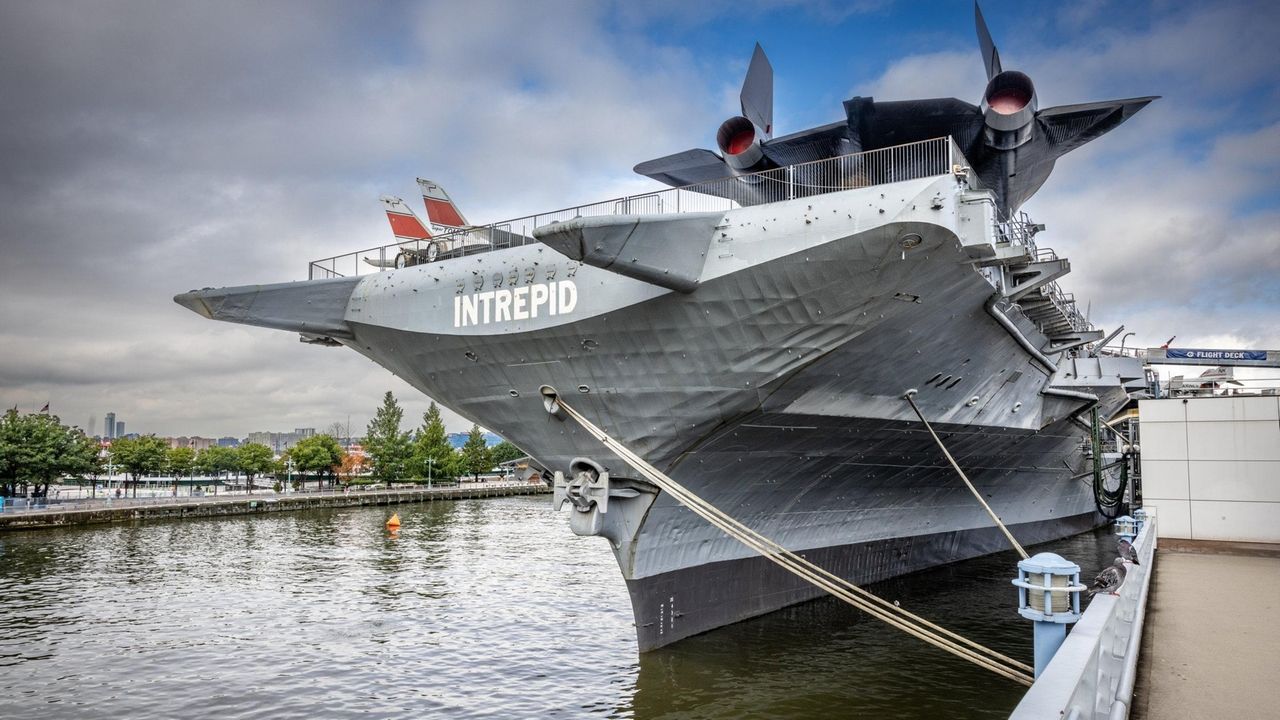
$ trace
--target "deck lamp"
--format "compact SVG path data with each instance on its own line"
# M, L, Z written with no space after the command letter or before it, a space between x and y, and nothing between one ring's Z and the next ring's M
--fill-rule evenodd
M1126 515L1115 518L1115 534L1132 542L1136 537L1139 529L1137 520L1133 517Z
M1080 593L1085 589L1079 581L1080 567L1055 554L1044 552L1018 562L1018 578L1012 581L1019 593L1019 614L1033 621L1034 660L1035 676L1040 676L1066 638L1067 625L1080 620Z
M1134 511L1134 518L1136 523L1135 534L1140 534L1146 525L1149 517L1148 511L1144 508L1139 508Z

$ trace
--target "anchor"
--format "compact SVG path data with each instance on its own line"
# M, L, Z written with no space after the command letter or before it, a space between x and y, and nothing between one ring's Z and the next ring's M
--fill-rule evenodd
M571 462L569 477L561 471L554 472L553 505L558 512L568 503L572 505L569 523L572 531L579 536L602 536L607 538L617 547L633 542L658 491L657 487L645 481L612 477L606 468L594 460L578 457Z

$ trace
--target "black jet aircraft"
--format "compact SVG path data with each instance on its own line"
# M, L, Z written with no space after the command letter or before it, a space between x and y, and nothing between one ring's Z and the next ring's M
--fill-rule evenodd
M975 19L979 44L988 80L979 106L954 98L877 102L869 97L855 97L844 102L845 120L780 137L772 138L773 70L760 44L756 45L740 96L742 114L726 120L717 130L718 153L703 149L695 149L640 163L634 171L676 187L733 176L746 176L776 168L947 136L951 136L984 186L993 191L1001 217L1008 218L1045 183L1058 157L1106 133L1157 98L1153 96L1039 109L1032 79L1021 71L1005 70L979 7L975 2ZM724 192L712 187L708 192L743 199L751 194L740 186Z

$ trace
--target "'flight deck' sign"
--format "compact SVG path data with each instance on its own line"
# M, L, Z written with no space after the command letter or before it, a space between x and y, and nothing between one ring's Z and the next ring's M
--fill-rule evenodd
M1267 361L1267 351L1243 350L1195 349L1166 348L1166 358L1171 359L1214 361L1234 360L1257 361Z

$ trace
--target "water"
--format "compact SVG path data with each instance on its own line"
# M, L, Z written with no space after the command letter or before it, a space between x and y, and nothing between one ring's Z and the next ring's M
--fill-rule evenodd
M280 718L284 717L717 718L762 717L1005 718L1021 696L1022 687L944 654L829 598L815 601L637 656L627 592L604 540L573 536L543 496L402 505L403 529L393 538L383 528L389 510L364 508L0 534L0 718ZM1013 611L1012 552L877 584L877 593L1018 658L1030 657L1030 627ZM1048 546L1094 572L1114 555L1112 536L1099 531Z

